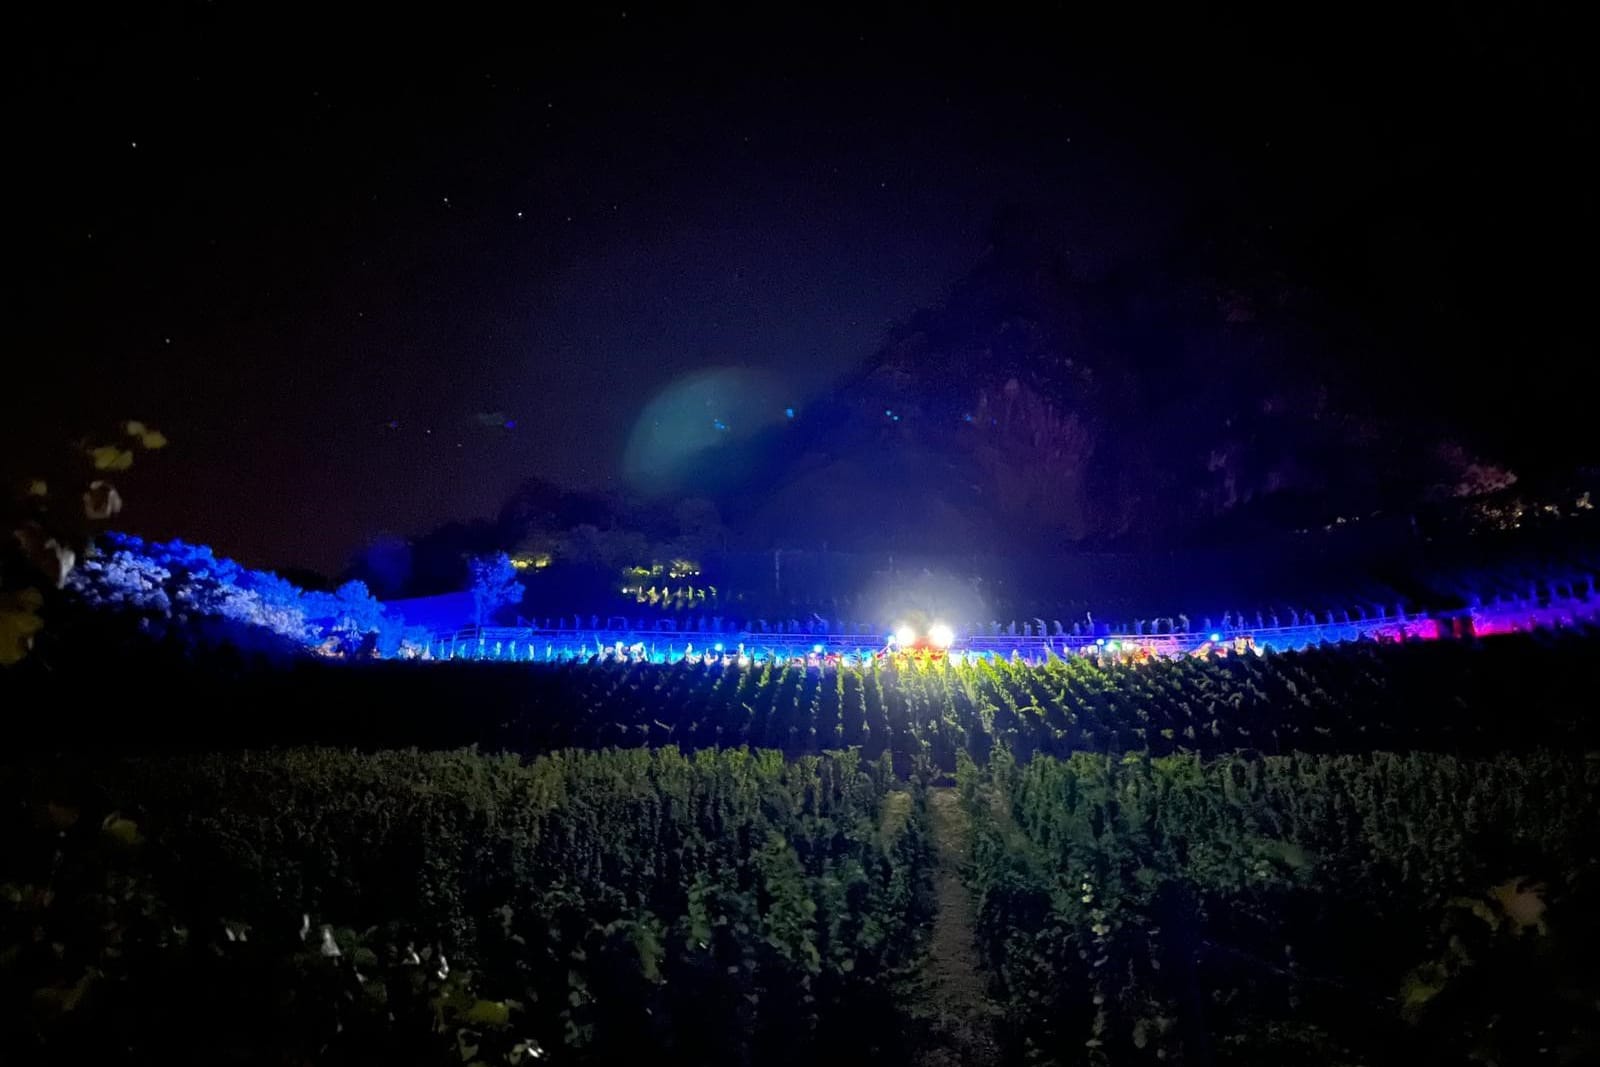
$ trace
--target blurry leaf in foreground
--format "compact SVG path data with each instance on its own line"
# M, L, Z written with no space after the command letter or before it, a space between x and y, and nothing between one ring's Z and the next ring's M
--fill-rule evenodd
M109 470L116 471L125 470L132 466L133 453L114 445L106 445L90 449L89 454L96 470Z
M82 495L83 503L86 517L92 520L107 520L121 511L122 505L120 495L111 483L103 480L94 480Z
M1442 965L1434 962L1415 969L1404 980L1401 993L1401 1014L1408 1021L1414 1023L1418 1021L1429 1001L1445 989L1449 980L1449 974Z
M92 980L91 974L85 973L73 986L52 986L35 990L33 996L34 1007L44 1017L54 1019L73 1011L82 999Z
M509 1006L505 1002L479 999L465 1012L465 1021L473 1025L496 1027L503 1027L509 1024L510 1016Z
M126 432L131 436L138 437L143 435L147 429L141 421L133 420L129 420L124 425Z
M37 523L28 523L11 534L22 547L22 554L59 589L67 585L67 576L77 564L78 553L45 533L45 529Z
M1543 917L1546 907L1542 894L1545 887L1535 884L1526 885L1521 881L1513 879L1492 888L1489 892L1500 904L1505 913L1515 924L1518 934L1531 927L1543 934L1546 929Z
M48 537L44 529L36 523L29 523L13 532L27 560L37 569L49 578L57 588L62 588L76 563L76 552L53 537Z
M79 820L79 808L50 801L46 804L44 812L46 822L53 830L64 831L71 828Z
M25 657L31 646L33 636L44 627L43 621L37 613L44 600L37 590L29 588L16 593L0 594L0 666L10 666Z
M40 497L46 496L48 492L48 484L42 479L32 479L29 484L27 491L29 496Z
M135 822L114 811L103 823L102 830L110 839L127 848L133 848L142 844L144 840Z
M50 559L50 566L45 570L54 580L57 588L64 588L67 579L76 563L76 552L53 538L46 542L44 548Z
M521 1063L524 1058L531 1060L543 1059L544 1051L537 1041L530 1039L514 1045L507 1056L510 1063L514 1065Z
M140 443L147 449L154 450L162 448L168 443L166 437L160 431L150 430L140 435Z

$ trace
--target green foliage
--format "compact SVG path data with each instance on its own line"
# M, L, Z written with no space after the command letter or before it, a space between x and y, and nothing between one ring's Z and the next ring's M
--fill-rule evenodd
M1559 743L1585 744L1600 737L1593 715L1588 658L1600 650L1600 637L1567 634L1552 641L1500 637L1486 644L1350 645L1270 656L1101 666L1080 657L1035 667L1003 662L967 664L922 661L821 668L779 663L742 667L605 661L553 664L449 664L406 670L395 664L397 698L427 684L453 696L466 690L482 697L462 704L492 706L493 731L453 733L447 744L475 742L527 752L574 744L752 745L795 755L857 745L871 759L890 752L905 769L921 758L948 774L962 752L982 765L1000 748L1021 763L1039 754L1061 758L1079 752L1217 755L1230 752L1355 751L1409 747L1476 752ZM1513 699L1535 706L1514 717L1503 711ZM401 738L403 743L433 741L425 735Z
M26 588L15 592L0 592L0 667L11 666L26 656L34 637L43 627L44 623L39 614L44 599L37 589Z
M565 1062L621 1062L643 1054L683 1063L802 1062L850 1028L829 1023L886 1001L893 976L911 961L924 902L916 891L927 855L920 801L891 793L892 775L848 752L784 762L776 753L662 751L558 752L530 763L472 754L290 752L267 756L113 760L72 769L71 781L93 774L94 795L61 802L43 772L5 771L0 794L33 819L1 825L0 898L0 1047L30 1049L49 1062L84 1062L122 1052L220 1063L250 1048L254 1061L369 1062L380 1049L404 1062L508 1062L541 1048ZM893 1040L888 1023L867 1047ZM897 817L883 815L892 794Z
M22 566L6 567L5 552L0 552L0 668L14 665L27 655L35 635L44 628L43 599L30 583L42 575L53 589L63 588L77 563L88 555L97 525L116 516L122 509L122 497L113 483L97 474L127 471L132 465L135 452L121 441L98 445L84 440L73 451L64 470L53 472L51 477L30 477L18 494L14 507L0 507L1 527L20 550ZM149 450L163 448L168 442L163 433L131 420L120 427L136 446ZM71 487L60 499L53 498L51 486L65 484Z
M960 784L978 833L973 878L982 940L1010 1012L1010 1032L1017 1049L1038 1062L1410 1062L1449 1047L1463 1059L1490 1048L1489 1062L1524 1062L1558 1033L1600 1035L1593 979L1577 962L1600 945L1585 905L1594 818L1600 814L1600 772L1589 760L1544 753L1471 762L1435 754L1354 757L1111 758L1083 753L1066 760L1039 758L1020 768L999 757L986 774L964 764ZM1547 936L1559 917L1570 936L1560 966Z

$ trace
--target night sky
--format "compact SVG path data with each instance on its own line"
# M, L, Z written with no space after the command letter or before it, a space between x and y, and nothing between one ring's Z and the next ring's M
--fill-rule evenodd
M996 210L1017 207L1072 234L1080 254L1130 266L1172 241L1206 242L1209 226L1249 225L1268 258L1416 356L1395 372L1425 404L1448 404L1497 433L1512 458L1591 447L1580 416L1592 388L1593 95L1579 32L1544 15L1370 21L1341 9L1337 24L1265 24L1247 19L1108 25L1067 10L1034 23L957 13L818 14L781 24L704 9L573 11L514 20L455 4L408 23L389 8L129 4L102 9L36 5L7 34L10 294L6 316L5 474L25 474L30 454L131 415L161 427L174 442L129 479L130 527L209 543L252 563L337 569L365 539L489 513L530 474L575 487L619 490L629 430L658 390L705 368L748 367L795 408L873 353L888 323L933 300L980 256Z

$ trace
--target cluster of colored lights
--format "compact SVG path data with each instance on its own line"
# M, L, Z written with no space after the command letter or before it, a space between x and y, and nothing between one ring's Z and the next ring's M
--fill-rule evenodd
M1069 646L1064 634L1056 637L975 634L958 649L954 630L942 622L924 626L905 620L887 634L887 647L872 635L819 635L740 634L738 647L717 641L706 654L676 643L677 634L628 632L629 641L615 641L618 631L504 631L506 639L449 635L432 640L420 658L556 661L603 656L653 662L735 663L741 666L762 663L852 664L872 662L888 653L931 653L930 659L969 663L1005 657L1033 664L1054 655L1112 656L1114 662L1140 662L1149 658L1203 657L1251 653L1258 655L1339 642L1370 640L1428 641L1600 624L1600 610L1591 601L1574 599L1546 607L1511 606L1431 617L1422 616L1348 622L1341 624L1313 622L1252 632L1226 631L1133 636L1125 634L1083 638Z
M954 644L956 636L952 627L942 622L936 622L929 627L926 634L927 645L935 648L947 649ZM914 626L907 623L900 623L888 637L889 645L910 648L918 644L922 637Z

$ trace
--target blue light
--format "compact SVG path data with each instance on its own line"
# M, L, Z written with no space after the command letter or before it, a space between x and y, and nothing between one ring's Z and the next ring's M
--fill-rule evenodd
M1107 641L1103 638L1099 638L1101 639L1097 639L1097 646L1105 646Z
M724 645L719 642L713 645L713 650L720 653L724 650Z
M1213 633L1209 635L1210 642L1218 642L1222 639L1220 633Z
M813 652L816 654L822 654L824 651L824 646L821 644L815 644L813 647Z
M784 411L786 418L791 419L795 418L795 409L792 407L788 407L784 409Z
M722 419L714 419L713 424L714 428L719 431L725 432L728 430L728 426Z

